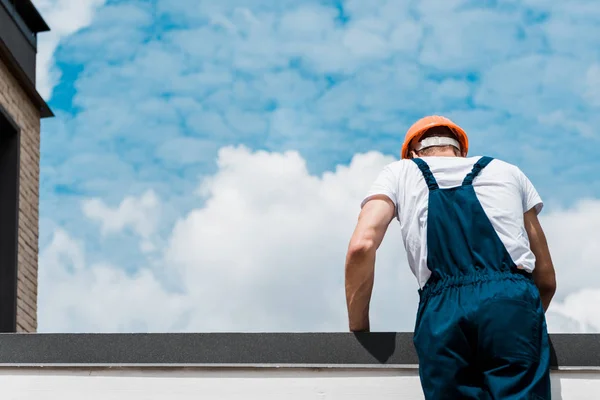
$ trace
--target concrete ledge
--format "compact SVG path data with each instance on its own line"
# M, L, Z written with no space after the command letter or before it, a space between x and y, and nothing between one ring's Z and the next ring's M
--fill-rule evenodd
M165 334L0 334L0 366L38 366L42 365L65 366L201 366L244 366L351 367L415 367L418 362L412 341L412 333L366 333L362 334L342 333L169 333ZM553 367L564 369L600 369L600 334L551 334L553 346Z
M333 399L354 400L376 399L381 400L409 399L413 400L424 399L418 371L414 369L388 368L346 369L341 367L312 369L292 368L234 368L230 369L197 367L184 369L174 368L151 369L145 366L127 369L110 367L104 369L94 368L56 368L42 366L35 368L0 368L0 382L3 398L26 400L105 400L162 400L166 399L189 400L201 398L228 400L315 400ZM597 400L600 389L600 373L596 371L552 371L551 378L552 400Z

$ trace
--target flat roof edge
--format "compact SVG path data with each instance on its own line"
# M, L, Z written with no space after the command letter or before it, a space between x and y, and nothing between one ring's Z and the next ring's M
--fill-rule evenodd
M350 368L404 368L418 365L418 360L410 332L354 333L182 333L82 334L0 334L0 366L72 366L155 367L160 366L231 367L256 366L296 368ZM600 368L600 334L551 334L552 356L551 362L553 369L590 369Z
M230 364L189 364L179 363L171 364L167 363L149 364L103 364L75 363L71 364L49 363L15 364L0 364L0 370L17 369L27 370L38 369L68 370L77 369L96 370L100 371L105 370L152 370L156 371L171 370L292 370L296 369L305 370L396 370L411 371L418 370L418 364L413 365L395 364L275 364L246 364L242 363ZM600 372L600 367L586 366L552 366L551 371L572 372Z
M0 364L0 373L10 370L34 371L39 370L65 371L82 370L99 372L104 371L144 371L155 372L206 371L287 371L299 370L322 371L395 371L418 372L418 365L397 365L393 364L385 365L363 364L277 364L87 364L83 363L75 364L58 364L49 363L45 364ZM551 372L572 373L586 372L595 373L600 373L600 367L592 367L580 366L568 367L552 366Z

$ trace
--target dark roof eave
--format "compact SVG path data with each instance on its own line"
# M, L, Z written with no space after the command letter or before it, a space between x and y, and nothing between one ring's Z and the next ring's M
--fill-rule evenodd
M16 78L28 97L40 112L40 118L45 118L54 117L54 114L48 105L38 92L34 84L28 77L19 65L17 61L2 40L0 40L0 58L5 64L14 77Z
M50 31L50 28L41 15L33 3L29 0L21 0L17 2L17 11L32 31L36 33Z

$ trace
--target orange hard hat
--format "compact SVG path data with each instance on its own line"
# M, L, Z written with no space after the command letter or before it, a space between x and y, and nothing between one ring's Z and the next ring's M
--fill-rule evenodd
M423 117L413 124L408 130L406 134L401 153L401 158L409 158L409 148L410 144L413 139L419 139L428 129L439 126L444 126L449 128L456 136L456 138L460 144L462 153L465 157L468 152L469 143L466 132L458 125L446 117L435 115Z

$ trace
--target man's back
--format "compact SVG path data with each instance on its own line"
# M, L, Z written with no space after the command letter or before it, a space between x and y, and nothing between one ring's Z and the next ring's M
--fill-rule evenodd
M530 248L523 221L523 214L534 207L539 214L543 206L542 200L533 185L518 167L495 158L474 180L473 187L481 204L494 228L516 265L530 272L535 268L535 257ZM384 169L370 189L364 203L374 195L386 195L395 203L410 267L417 278L420 287L424 286L430 275L427 265L427 222L429 191L421 172L412 160L402 160L390 164ZM459 186L481 156L467 158L459 157L423 157L441 189Z
M550 398L550 349L544 315L556 288L554 270L545 237L537 216L542 207L542 201L532 184L517 167L490 157L467 157L469 144L466 132L454 122L442 116L429 116L419 120L408 129L401 150L402 161L390 164L382 171L365 199L349 244L346 259L346 292L350 330L355 331L370 330L369 303L373 287L376 253L394 216L399 220L409 262L420 284L418 308L413 338L419 361L419 372L426 399L467 399Z

